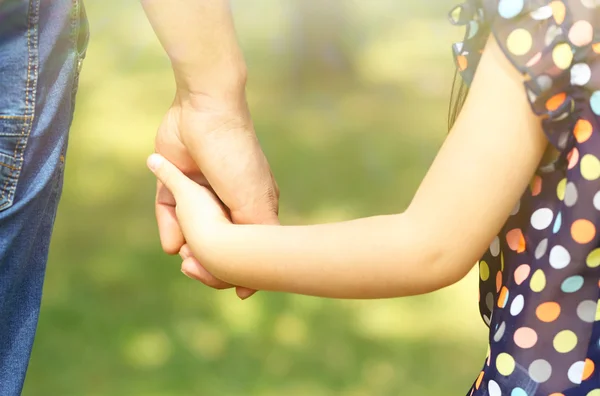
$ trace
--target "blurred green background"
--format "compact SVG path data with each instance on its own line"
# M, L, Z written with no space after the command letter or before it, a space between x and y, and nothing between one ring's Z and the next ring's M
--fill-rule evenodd
M154 180L145 167L145 157L152 151L154 133L173 96L174 88L170 67L137 1L91 0L86 3L93 33L83 71L68 155L65 185L51 250L38 333L23 395L105 395L118 396L223 395L289 396L465 395L485 358L485 328L477 314L477 275L473 273L452 288L426 296L383 301L337 301L263 292L241 303L232 291L214 292L180 274L178 258L168 257L160 250L153 212ZM450 46L463 33L446 23L446 14L456 0L415 1L369 0L233 0L235 19L249 68L248 97L258 133L281 188L281 218L284 224L322 222L400 211L406 207L445 136L448 101L453 74Z

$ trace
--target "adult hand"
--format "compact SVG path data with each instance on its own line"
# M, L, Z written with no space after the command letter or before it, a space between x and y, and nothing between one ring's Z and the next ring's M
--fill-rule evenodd
M278 205L279 191L267 161L258 142L243 93L232 95L227 99L223 97L215 98L206 95L194 94L179 90L173 103L165 116L156 136L155 150L178 168L193 181L212 189L228 209L231 220L237 224L278 224ZM190 257L175 211L175 199L161 181L157 182L156 213L161 243L164 251L169 254L180 254L184 260ZM234 286L217 279L206 270L204 275L196 278L212 288L222 289ZM248 298L255 291L237 287L237 293L240 298Z

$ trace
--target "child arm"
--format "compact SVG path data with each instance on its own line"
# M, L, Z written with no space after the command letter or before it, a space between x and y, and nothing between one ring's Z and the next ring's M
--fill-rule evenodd
M506 59L494 40L489 40L463 110L407 210L401 214L373 217L338 223L308 226L231 225L226 221L211 221L212 214L194 215L202 205L197 198L188 205L183 205L179 217L187 241L195 257L216 277L230 283L262 290L281 291L335 298L382 298L426 293L449 285L461 279L470 269L499 231L527 186L544 153L547 143L538 118L531 110L522 85L523 78ZM160 166L156 176L162 179ZM194 268L184 268L188 272L193 273ZM179 205L178 193L174 192Z

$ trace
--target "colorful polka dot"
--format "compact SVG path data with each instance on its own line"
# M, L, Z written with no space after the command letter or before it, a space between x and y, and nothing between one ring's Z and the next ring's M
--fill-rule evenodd
M515 368L515 361L513 357L507 353L500 353L496 359L496 368L500 374L506 376L511 375Z
M549 362L543 359L539 359L532 362L529 367L528 370L529 375L534 382L542 383L546 382L550 377L552 373L552 368Z
M568 163L567 167L568 169L572 169L578 164L579 160L579 151L577 148L573 148L568 154L567 157Z
M600 91L594 91L590 98L590 103L592 111L597 115L600 115Z
M574 183L570 182L566 184L566 186L564 198L564 202L567 207L571 207L575 205L577 201L578 197L578 194L577 189Z
M553 60L556 66L564 71L570 67L573 60L573 52L570 46L565 43L561 43L556 46L553 50L552 55Z
M547 208L542 208L537 210L532 214L531 219L531 224L535 229L539 230L543 230L547 228L552 222L553 218L553 213L551 209Z
M600 162L596 156L589 154L585 154L581 159L580 167L582 176L587 180L591 181L596 180L600 177Z
M532 179L530 185L532 196L537 196L541 193L542 189L542 178L537 175L535 175Z
M499 15L504 18L509 19L513 18L519 14L523 10L524 4L524 0L499 0L498 11Z
M527 67L531 67L538 63L541 59L542 58L542 54L541 52L537 52L529 61L527 61L526 65Z
M559 25L563 23L566 15L566 8L564 4L560 1L554 1L550 3L550 5L552 9L554 18L556 23Z
M544 273L541 269L537 269L534 273L531 278L530 282L530 286L533 292L540 292L545 288L546 284L546 278Z
M594 362L590 359L586 358L584 365L583 375L582 376L582 380L584 381L590 378L594 372L595 370L595 366Z
M560 305L555 302L546 302L539 305L536 310L536 315L539 320L547 323L555 321L559 317L561 310Z
M467 69L468 65L468 61L466 56L462 55L458 55L456 58L457 66L460 71L464 71Z
M492 293L490 292L486 294L486 300L485 298L486 307L487 307L489 311L491 311L493 310L494 302L494 297Z
M578 86L585 86L591 80L592 74L590 67L585 63L579 63L571 66L571 84Z
M512 316L516 316L520 314L522 311L524 307L524 299L523 295L517 295L513 300L510 307L510 313Z
M517 201L517 202L510 214L512 216L516 215L519 212L520 208L520 201Z
M562 214L563 213L559 212L556 217L553 227L552 232L555 234L559 232L562 225Z
M486 281L489 279L490 274L490 270L488 265L486 261L482 260L479 262L480 276L481 280Z
M502 396L502 393L499 385L494 380L490 380L488 383L488 392L489 396Z
M581 0L581 3L586 7L590 9L594 9L598 7L599 3L598 0Z
M566 293L573 293L577 291L582 287L584 282L584 278L583 277L579 275L575 275L568 278L563 281L561 285L561 290Z
M499 292L500 292L502 284L502 272L500 271L498 271L496 275L496 291Z
M555 95L550 98L546 103L546 107L548 111L555 111L559 109L566 99L566 93L563 92Z
M586 244L590 242L594 239L596 234L596 230L594 224L590 221L586 219L580 219L572 223L571 229L571 234L574 241L581 244Z
M508 300L509 294L509 292L507 288L506 287L502 287L498 299L498 306L499 308L503 308L505 307Z
M593 129L592 124L588 121L584 119L580 119L576 124L574 128L574 134L576 139L579 143L583 143L587 141L591 136Z
M585 361L579 361L574 363L569 367L568 372L568 377L570 381L574 384L580 384L582 380L585 365Z
M521 230L519 229L513 229L506 234L507 243L510 249L519 253L524 252L526 247L525 240Z
M498 237L496 236L490 245L490 247L489 249L492 256L496 257L499 255L500 251L500 241Z
M512 389L510 396L528 396L527 392L521 388L519 387Z
M504 322L502 322L498 327L495 333L493 338L495 342L499 342L502 338L504 335L506 327L506 323Z
M578 304L577 309L577 315L579 318L581 320L588 323L592 323L595 321L595 317L597 309L597 301L589 300L585 300Z
M536 344L538 339L538 334L531 328L527 327L523 327L516 330L514 334L514 340L515 344L521 348L526 349L532 348Z
M520 285L526 280L530 273L530 266L526 264L522 264L516 269L514 273L515 283L518 285Z
M475 21L470 21L469 26L468 35L468 39L470 39L476 36L476 35L479 30L479 24Z
M534 254L536 259L539 259L545 255L548 247L548 240L549 239L545 238L544 239L540 241L540 242L536 248Z
M484 371L481 371L476 381L475 386L476 389L480 389L479 388L481 384L484 376Z
M569 39L573 45L581 47L590 44L593 38L594 30L592 26L589 22L584 20L581 20L574 23L571 27L568 34Z
M540 89L540 90L545 91L551 88L553 83L552 79L550 76L546 75L540 75L536 80Z
M531 12L530 15L532 19L542 21L540 20L545 20L551 17L552 17L552 8L549 6L543 6Z
M597 268L600 264L600 248L596 248L590 252L586 259L586 265L591 268Z
M555 350L560 353L567 353L573 350L577 344L577 337L575 333L570 330L563 330L556 335L553 340L553 345Z
M552 25L550 26L549 26L545 36L545 43L549 48L556 38L562 34L562 31L559 26L556 26Z
M484 315L486 314L482 315L484 321L489 328L491 322L490 318L486 315Z
M557 269L561 269L567 267L571 261L571 257L567 249L562 246L558 245L552 248L550 252L549 259L550 264L553 268Z
M594 207L596 210L600 210L600 191L594 195L593 202Z
M520 28L515 30L509 34L506 40L506 45L508 50L513 54L518 56L527 54L531 49L533 40L531 34L525 29Z
M568 179L564 178L558 183L557 188L557 196L561 201L564 200L567 181L567 180Z

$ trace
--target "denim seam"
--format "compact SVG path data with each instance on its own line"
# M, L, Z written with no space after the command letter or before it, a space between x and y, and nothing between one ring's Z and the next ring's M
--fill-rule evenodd
M84 18L83 11L84 10L82 0L73 0L73 10L71 16L71 22L72 26L71 33L71 39L75 55L75 72L72 93L72 100L75 100L75 95L77 91L82 64L86 54L87 44L89 37L89 30L85 33L86 35L83 46L85 48L80 48L80 41L82 32L82 28L85 28L82 23ZM74 112L74 105L73 110Z
M26 83L25 110L26 114L23 118L25 119L19 140L15 146L13 156L18 166L9 168L10 171L6 181L0 192L0 198L7 198L6 202L0 206L0 210L10 206L15 193L18 178L23 166L24 158L24 151L26 147L28 138L32 128L35 109L35 101L38 67L37 63L38 39L39 0L30 0L28 12L27 46L28 50L28 63Z
M71 13L71 30L70 34L71 44L75 46L77 42L77 35L78 29L77 22L79 11L79 1L77 0L73 0L73 7Z
M13 166L12 165L1 162L0 161L0 166L3 166L14 171L18 170L18 168Z
M33 117L30 115L0 115L0 119L27 119Z

